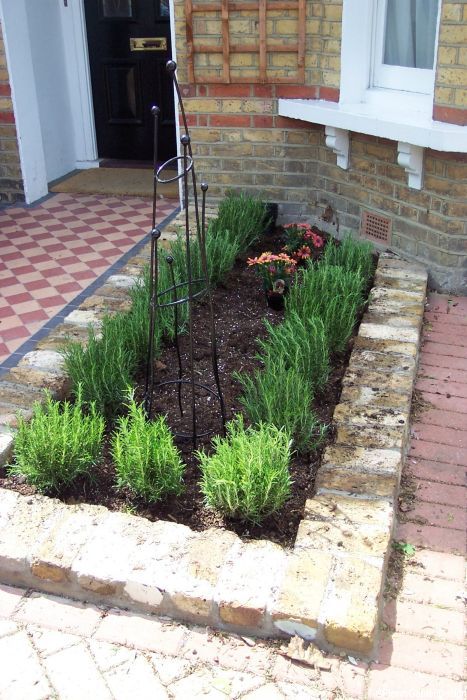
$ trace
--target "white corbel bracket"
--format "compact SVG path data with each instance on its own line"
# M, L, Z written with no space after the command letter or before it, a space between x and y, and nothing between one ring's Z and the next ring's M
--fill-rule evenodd
M348 130L329 126L325 126L325 140L326 146L332 149L337 156L337 165L346 171L349 166L349 134Z
M414 145L404 142L398 142L398 152L397 161L400 166L404 168L408 175L408 183L409 187L418 190L422 190L423 178L423 163L424 147Z

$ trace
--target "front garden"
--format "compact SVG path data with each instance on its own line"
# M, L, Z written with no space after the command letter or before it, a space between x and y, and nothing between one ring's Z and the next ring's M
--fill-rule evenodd
M333 438L331 422L353 334L365 304L375 263L369 244L347 238L340 243L307 224L291 224L264 235L268 221L264 203L242 195L231 195L221 203L217 217L209 223L206 233L206 254L214 309L219 358L219 375L228 423L224 437L217 403L208 388L196 391L201 436L196 445L175 436L186 431L192 415L180 411L186 389L165 383L177 370L177 352L185 364L189 353L188 314L185 306L159 308L154 336L155 358L154 414L149 421L144 409L145 363L148 354L151 281L146 269L131 290L131 310L103 318L101 329L90 328L86 345L69 342L63 349L66 369L72 381L71 398L60 405L49 397L43 406L37 406L29 424L20 419L12 465L1 474L0 485L26 493L38 491L72 502L101 503L113 509L186 524L198 531L214 525L233 530L245 537L265 537L284 544L293 544L306 499L311 497L322 450ZM194 357L198 384L208 387L212 382L208 302L202 294L194 307ZM158 261L160 290L182 282L187 277L187 250L180 235ZM198 240L193 236L189 252L195 279L200 277L202 261Z

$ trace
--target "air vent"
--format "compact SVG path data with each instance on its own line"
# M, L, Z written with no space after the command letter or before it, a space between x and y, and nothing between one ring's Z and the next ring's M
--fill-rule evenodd
M391 237L392 223L390 219L381 215L367 211L363 211L362 216L361 234L366 237L376 242L386 244L390 243Z

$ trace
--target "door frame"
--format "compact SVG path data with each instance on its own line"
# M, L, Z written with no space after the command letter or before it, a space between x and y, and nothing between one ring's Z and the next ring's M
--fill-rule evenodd
M48 185L37 96L41 86L35 82L28 24L26 0L0 0L0 9L11 89L26 202L30 204L48 195ZM99 166L97 147L84 7L84 0L68 0L67 7L62 0L58 0L63 41L68 50L65 55L67 87L69 94L73 124L75 157L74 168L87 169ZM176 60L174 0L170 0L170 24L172 43L172 57ZM179 142L179 126L177 116L175 120L176 129L177 151Z

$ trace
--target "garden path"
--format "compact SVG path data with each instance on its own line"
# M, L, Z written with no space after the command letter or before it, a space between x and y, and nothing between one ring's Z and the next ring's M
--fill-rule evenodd
M465 595L463 589L465 542L465 470L467 466L467 298L433 294L428 299L417 386L417 411L412 427L412 438L401 490L399 521L395 537L401 548L404 542L416 547L411 557L401 553L394 558L388 573L386 602L376 663L368 664L350 658L328 657L330 669L317 670L291 662L279 653L278 644L250 640L150 617L77 603L35 592L0 586L0 696L1 700L91 698L174 700L244 698L250 700L278 700L284 698L331 700L350 698L401 700L460 700L463 696L463 631Z
M152 201L146 198L93 195L55 194L32 206L17 205L0 209L0 375L2 366L15 366L24 354L33 348L34 342L30 337L39 332L45 332L57 319L57 315L68 315L82 300L81 293L90 294L90 287L103 275L109 274L113 266L147 234L151 226ZM175 210L176 201L162 198L158 204L158 224Z

